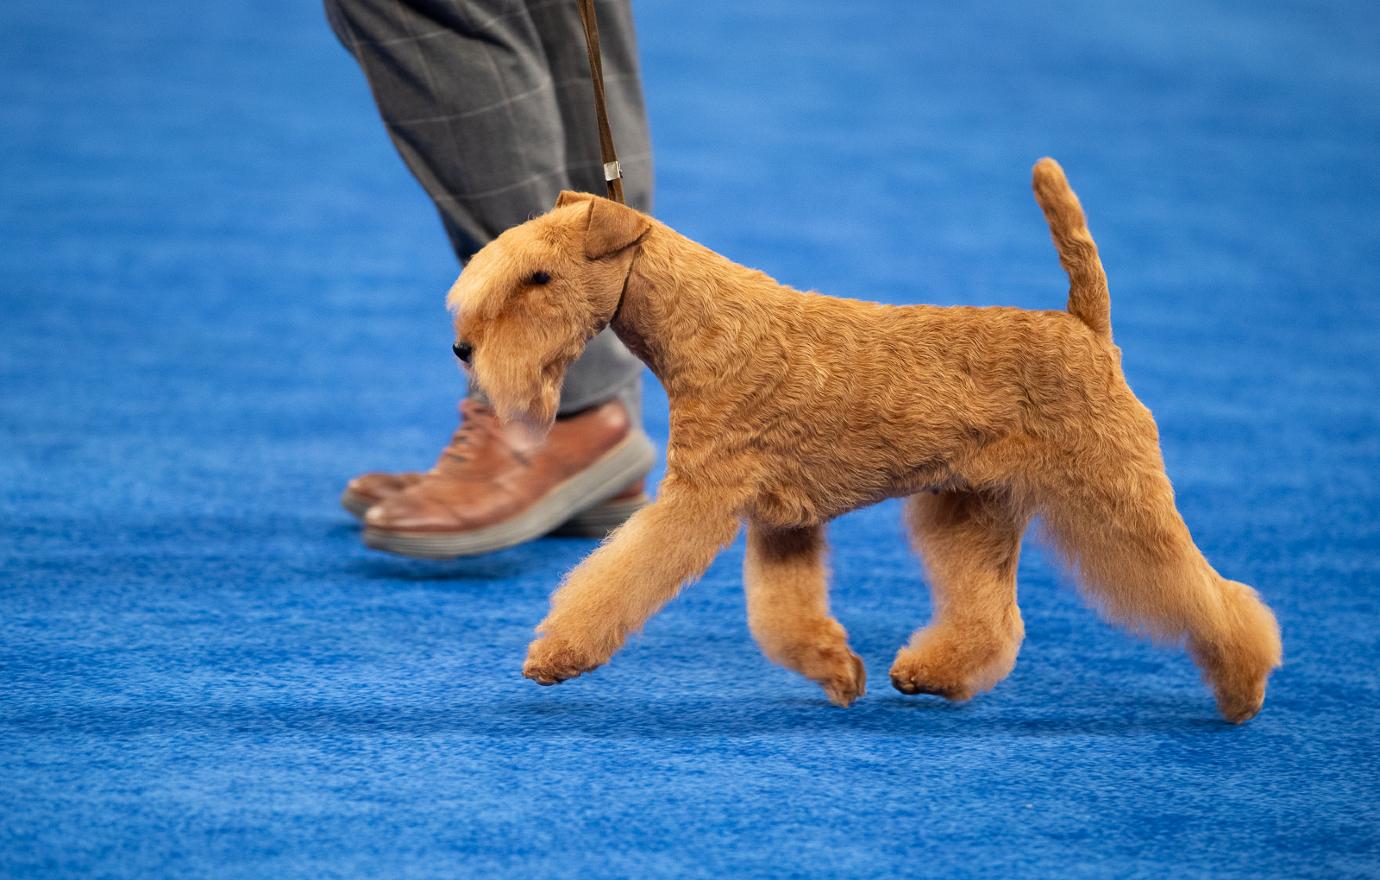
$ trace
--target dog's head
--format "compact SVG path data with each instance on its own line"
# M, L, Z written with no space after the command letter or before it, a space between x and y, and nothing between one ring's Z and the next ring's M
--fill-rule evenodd
M562 192L553 211L504 232L473 256L450 291L446 302L455 316L456 341L454 349L502 419L544 429L554 420L565 372L589 339L609 324L619 305L637 246L651 229L651 220L634 209L590 194Z

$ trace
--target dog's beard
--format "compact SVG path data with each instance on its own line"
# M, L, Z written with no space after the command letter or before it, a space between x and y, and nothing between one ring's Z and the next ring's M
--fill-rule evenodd
M471 381L476 383L502 422L523 426L533 442L539 442L550 429L557 415L565 369L564 364L552 364L545 367L531 367L521 370L510 364L505 366L492 365L493 369L478 369L470 373Z

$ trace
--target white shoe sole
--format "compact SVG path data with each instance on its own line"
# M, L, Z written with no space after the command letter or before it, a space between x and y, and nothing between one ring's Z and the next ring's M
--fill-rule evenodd
M604 537L620 525L639 509L650 502L650 497L644 492L635 497L602 502L574 515L551 531L550 535L566 537ZM376 503L347 489L341 498L342 507L362 521L367 511Z

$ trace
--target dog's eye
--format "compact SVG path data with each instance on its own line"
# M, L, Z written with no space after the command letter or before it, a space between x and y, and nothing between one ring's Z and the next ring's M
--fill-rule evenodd
M551 281L551 275L547 272L543 270L538 270L531 273L525 280L526 285L536 286L545 285Z

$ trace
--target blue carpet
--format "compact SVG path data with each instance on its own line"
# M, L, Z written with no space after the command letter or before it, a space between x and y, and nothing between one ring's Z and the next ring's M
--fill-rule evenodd
M603 671L547 690L518 677L525 644L554 584L592 545L554 538L479 560L429 565L366 552L335 499L344 478L362 469L426 465L451 428L459 387L441 298L456 269L431 210L387 144L361 78L311 3L79 2L0 6L0 873L6 876L196 877L898 877L1360 877L1380 874L1380 513L1380 13L1374 3L1061 0L1036 4L646 2L638 9L658 159L658 215L687 234L795 285L885 301L1060 306L1066 285L1028 189L1028 166L1044 153L1062 160L1089 211L1112 280L1115 329L1132 385L1156 414L1183 511L1210 560L1228 576L1255 584L1280 615L1288 655L1260 718L1241 729L1220 724L1188 658L1124 637L1086 610L1036 548L1020 572L1029 637L1016 672L995 692L961 707L892 693L884 675L894 652L929 609L891 502L834 524L835 607L872 672L873 692L849 712L759 656L745 631L738 544ZM651 430L665 438L665 397L650 388Z

